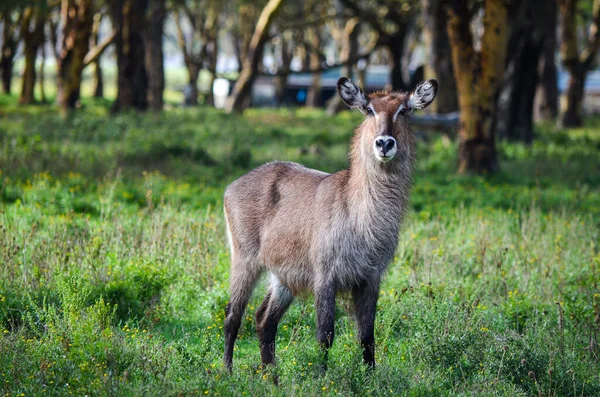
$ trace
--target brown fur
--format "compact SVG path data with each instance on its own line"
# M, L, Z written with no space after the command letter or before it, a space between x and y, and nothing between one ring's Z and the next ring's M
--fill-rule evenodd
M231 369L234 343L248 299L260 274L265 271L270 272L271 282L269 292L257 312L257 327L260 339L263 364L273 364L277 324L295 295L307 291L314 292L317 309L318 340L325 349L333 342L333 326L336 291L351 291L355 300L355 309L365 361L374 365L373 325L380 280L396 249L400 223L408 207L411 175L415 151L413 135L405 116L394 117L401 104L407 105L409 98L408 94L379 92L369 95L368 102L377 115L367 117L356 130L351 145L349 169L330 174L306 168L298 164L283 162L269 163L250 172L232 183L225 192L224 205L232 256L230 290L231 296L225 323L225 365ZM394 137L397 148L393 159L386 163L377 159L373 151L374 141L381 136Z

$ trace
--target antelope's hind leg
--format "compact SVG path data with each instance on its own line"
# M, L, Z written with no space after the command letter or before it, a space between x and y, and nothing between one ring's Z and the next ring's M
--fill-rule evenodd
M241 261L234 260L231 267L230 284L230 300L225 309L226 313L224 327L225 346L224 353L224 364L228 370L232 371L232 364L234 344L237 337L243 316L250 297L260 273L260 269L255 263L245 263Z
M282 285L275 275L271 274L269 291L256 312L256 317L257 331L259 338L262 363L265 365L274 364L275 358L275 339L279 322L293 300L293 296L290 290L286 286Z

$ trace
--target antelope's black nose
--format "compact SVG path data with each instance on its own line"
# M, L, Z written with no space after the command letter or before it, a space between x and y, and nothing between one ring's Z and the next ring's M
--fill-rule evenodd
M378 138L375 142L376 147L382 152L384 156L390 151L394 148L396 143L394 138L390 137L380 137L382 138Z

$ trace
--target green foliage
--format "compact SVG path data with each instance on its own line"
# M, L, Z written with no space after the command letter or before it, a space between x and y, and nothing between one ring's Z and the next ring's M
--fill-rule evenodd
M14 98L0 97L5 110L0 126L0 395L314 395L600 395L599 359L600 191L598 119L589 120L587 128L566 131L539 125L533 146L500 143L502 172L489 178L454 175L456 144L437 136L419 144L411 213L404 225L397 254L383 283L376 322L378 368L372 372L363 367L347 297L340 296L336 324L336 337L326 374L320 372L321 354L315 340L315 314L311 298L298 298L279 325L277 368L261 369L253 315L265 292L262 283L250 303L236 348L233 375L225 372L221 363L223 344L222 326L227 295L229 258L221 212L222 195L226 185L247 170L274 159L289 160L332 172L346 166L348 141L361 116L347 112L331 119L316 109L249 110L243 118L208 109L171 109L160 115L125 114L110 117L104 104L89 102L84 110L62 120L51 107L14 107ZM279 377L279 388L270 380Z

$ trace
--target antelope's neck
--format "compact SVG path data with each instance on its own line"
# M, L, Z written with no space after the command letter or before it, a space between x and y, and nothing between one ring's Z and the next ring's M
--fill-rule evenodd
M387 164L364 164L351 157L350 164L347 196L350 210L359 225L374 221L385 223L389 222L399 224L400 218L407 208L411 185L412 163L410 159L398 159Z

